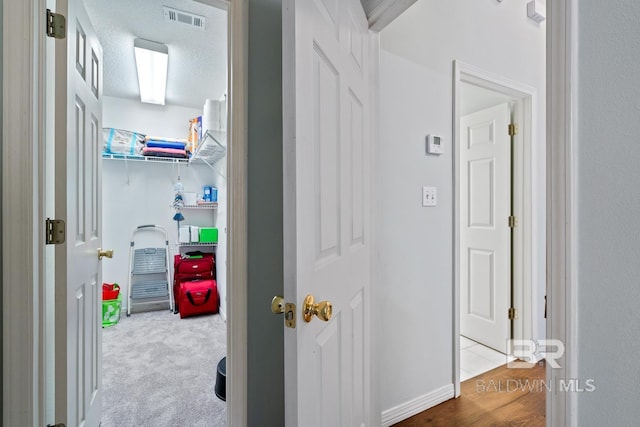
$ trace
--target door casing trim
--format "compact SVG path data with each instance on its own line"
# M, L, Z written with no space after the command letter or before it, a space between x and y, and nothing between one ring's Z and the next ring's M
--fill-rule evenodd
M227 189L229 208L227 242L228 253L227 272L228 281L227 346L227 363L228 377L234 379L227 382L227 426L247 426L248 402L248 362L247 347L248 325L246 305L248 298L247 283L248 261L248 171L247 166L248 92L248 0L234 0L228 2L229 53L228 79L229 85L229 111L228 120L229 138L227 164L228 177L227 182Z
M2 187L2 247L2 277L3 401L2 425L44 426L45 411L44 386L45 356L45 334L43 298L44 289L44 172L44 91L45 77L44 72L45 36L38 29L44 28L44 2L23 2L19 0L3 0L3 84ZM13 52L23 52L24 55L9 55Z
M579 111L577 99L578 11L578 0L560 0L548 2L547 43L547 161L547 272L546 276L547 290L547 337L563 341L565 348L564 357L559 360L561 369L552 369L547 366L547 384L558 384L560 380L569 381L573 378L578 378L577 341L578 333L577 272L578 262L577 239L577 128ZM546 409L547 426L557 426L578 427L577 402L578 392L561 393L547 393Z
M514 321L514 339L532 339L536 337L534 314L539 311L532 283L538 283L545 273L536 271L537 253L534 236L538 234L538 226L532 214L540 208L534 196L537 190L536 183L544 177L537 176L535 153L532 149L532 141L537 140L537 95L537 91L534 87L499 76L474 66L458 61L454 61L454 113L453 127L454 143L453 169L454 173L454 237L453 253L454 263L454 298L453 343L454 352L453 365L453 379L456 397L460 395L460 345L459 341L460 329L460 210L458 200L461 196L460 169L460 149L461 137L459 129L460 118L461 88L462 83L469 83L510 97L515 100L514 110L519 129L515 145L523 149L516 152L516 166L514 170L515 199L514 204L515 215L519 218L519 225L515 228L514 267L514 275L517 284L514 288L514 305L520 312L519 318Z
M45 2L24 2L20 0L3 0L3 80L2 197L12 203L3 203L3 278L3 301L13 301L3 305L3 401L2 425L38 426L56 422L51 414L47 415L47 402L54 398L47 390L45 375L47 344L44 322L46 318L45 283L45 260L44 230L45 208L44 157L47 131L45 120L46 90L45 69L46 39L43 31ZM248 1L244 0L226 1L229 12L229 127L234 143L229 145L229 198L231 217L228 224L229 252L234 261L228 263L229 290L228 337L228 369L232 378L243 379L228 382L228 425L246 426L247 410L247 362L246 347L247 323L243 304L247 294L246 272L247 268L247 199L246 138ZM9 56L9 52L22 52L26 54Z

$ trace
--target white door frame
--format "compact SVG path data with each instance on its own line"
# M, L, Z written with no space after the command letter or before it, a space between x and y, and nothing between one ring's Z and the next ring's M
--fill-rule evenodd
M577 163L576 154L578 105L577 100L577 37L578 0L548 1L547 44L547 257L547 338L559 339L565 344L565 355L560 361L561 369L547 369L547 384L558 384L560 379L568 380L577 377L577 340L578 336L577 271L578 260L577 243L577 175ZM577 427L577 393L557 393L547 393L546 408L546 419L549 426Z
M44 297L44 190L45 117L44 113L45 87L45 37L41 30L45 26L44 1L3 0L3 39L2 174L2 283L3 403L2 425L45 426L46 408L44 378L46 371Z
M455 396L460 395L460 345L459 341L460 329L460 209L458 200L461 195L460 168L460 148L461 138L459 126L460 122L461 88L462 83L469 83L510 97L515 100L514 114L519 130L516 140L515 162L523 167L515 167L513 181L515 187L514 213L519 219L519 225L514 229L515 235L513 252L515 285L514 290L514 306L520 311L520 315L514 322L514 339L531 339L535 337L534 324L534 313L541 311L534 300L533 283L538 283L542 275L533 267L537 265L535 238L538 229L531 212L537 212L539 206L534 195L536 191L536 184L542 177L538 176L534 167L535 160L532 142L537 140L536 130L537 116L537 92L536 88L504 78L460 61L454 61L454 157L454 246L454 308L453 331L454 355L453 364ZM503 315L507 316L506 308Z
M43 221L44 201L38 196L45 187L40 174L44 144L42 107L44 103L43 53L43 3L18 0L3 0L3 62L2 211L2 283L3 301L12 301L3 305L3 404L2 425L40 426L54 420L45 420L45 386L43 382L45 353L42 323L43 255ZM576 265L575 238L575 154L576 96L575 73L577 0L557 0L548 6L547 96L547 210L548 214L547 263L548 305L547 336L565 341L566 356L562 369L549 372L549 378L568 378L576 372L576 288L574 269ZM235 189L229 194L229 253L234 260L229 269L229 314L228 370L235 380L229 383L228 424L241 427L247 423L247 356L246 352L247 322L243 304L247 296L247 171L246 156L248 28L248 0L234 0L229 3L232 35L230 57L231 74L230 87L235 100L230 103L231 119L230 128L235 142L229 148L228 162L230 174L227 183ZM576 409L575 394L547 394L547 426L576 426Z
M227 382L227 426L246 427L248 408L247 404L248 390L247 345L248 328L246 303L248 299L247 284L248 261L247 257L248 227L248 170L247 166L248 88L248 0L229 0L228 27L229 48L228 57L229 106L228 125L229 139L227 161L228 228L227 239L227 290L228 294L227 321L227 377L234 379Z
M3 102L2 171L2 233L3 257L2 298L12 304L3 303L3 404L2 425L40 426L55 422L47 412L47 402L53 399L45 380L48 353L52 350L46 347L45 320L45 257L44 232L45 206L44 157L47 132L45 118L45 45L47 40L43 32L46 6L44 1L3 0ZM247 361L246 348L247 324L245 303L247 294L247 211L246 126L247 118L248 0L227 1L229 13L229 132L228 177L230 211L228 241L229 256L233 261L228 263L229 293L227 357L229 376L239 380L229 381L227 393L228 425L245 426L247 417Z

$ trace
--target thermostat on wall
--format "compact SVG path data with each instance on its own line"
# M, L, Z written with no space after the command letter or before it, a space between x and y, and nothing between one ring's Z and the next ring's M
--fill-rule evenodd
M432 154L443 154L443 152L442 137L434 135L427 135L427 153Z

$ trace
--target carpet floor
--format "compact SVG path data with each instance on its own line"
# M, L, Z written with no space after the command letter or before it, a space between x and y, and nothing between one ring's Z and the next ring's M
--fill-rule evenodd
M218 398L214 392L217 364L226 354L226 322L218 315L207 315L181 319L167 310L133 313L130 318L123 315L118 324L103 329L103 408L102 427L166 427L173 426L196 427L214 427L226 425L226 403Z

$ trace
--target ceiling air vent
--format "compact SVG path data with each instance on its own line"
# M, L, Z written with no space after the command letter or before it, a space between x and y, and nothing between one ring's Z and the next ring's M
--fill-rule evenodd
M178 10L167 6L163 6L164 17L166 22L175 22L185 24L190 26L196 28L203 30L205 29L205 17L191 13Z

